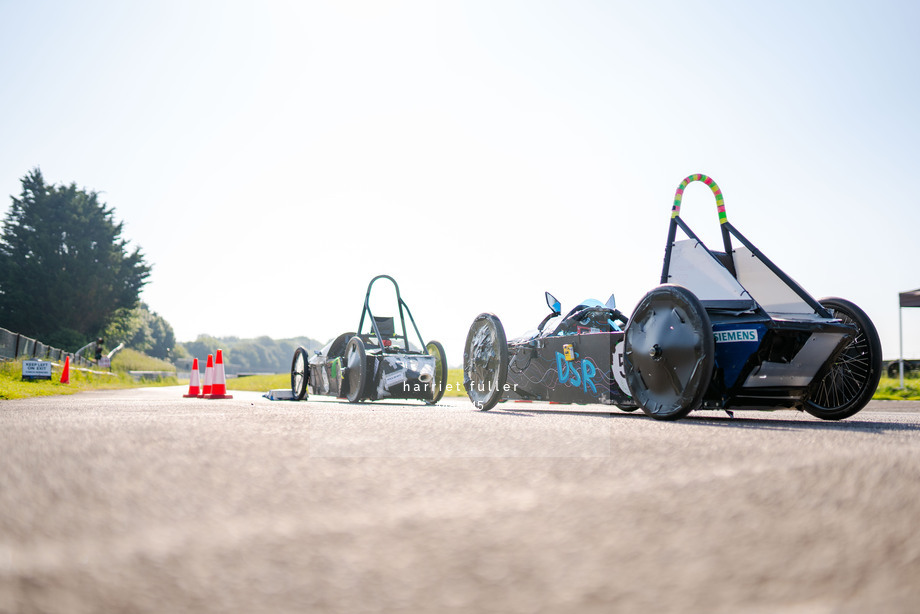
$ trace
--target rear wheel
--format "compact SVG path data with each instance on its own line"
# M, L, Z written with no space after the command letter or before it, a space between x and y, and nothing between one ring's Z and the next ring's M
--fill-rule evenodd
M306 349L302 347L298 347L295 351L292 362L291 373L291 387L294 400L302 400L306 395L309 376L309 368Z
M476 317L468 333L464 354L464 386L471 401L481 410L485 411L491 409L500 401L503 387L506 381L509 361L507 343L504 329L499 319L494 314L484 313Z
M343 380L346 397L350 402L358 402L363 396L367 375L367 366L365 346L360 337L354 336L349 341L346 347L344 359L346 369L345 370Z
M823 377L813 383L805 399L804 408L808 413L825 420L839 420L854 415L868 403L877 388L881 372L881 349L880 340L874 325L865 312L853 303L842 298L827 298L820 301L833 317L856 327L857 333L853 339L835 359Z
M424 401L429 404L435 404L439 402L443 396L446 389L448 371L446 361L446 355L443 346L437 341L430 341L426 346L427 353L435 358L435 372L433 380L431 383L431 399Z
M661 420L678 420L700 406L714 369L714 338L710 319L701 302L691 291L679 285L665 284L650 291L640 302L626 328L624 358L626 379L633 398L648 416Z

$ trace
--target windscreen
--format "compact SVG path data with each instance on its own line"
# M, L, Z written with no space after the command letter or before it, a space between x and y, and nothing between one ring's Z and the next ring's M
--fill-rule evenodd
M787 319L812 319L819 318L814 309L746 247L742 247L733 250L735 268L738 280L741 284L771 317L775 317Z
M751 303L751 297L725 267L715 259L700 242L694 239L687 239L675 242L672 249L668 273L668 283L680 284L690 290L703 302L735 303L747 305Z

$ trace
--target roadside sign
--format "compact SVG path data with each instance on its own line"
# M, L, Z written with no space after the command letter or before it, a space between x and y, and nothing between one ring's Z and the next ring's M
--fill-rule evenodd
M24 360L22 363L22 379L26 380L27 379L52 379L52 363L47 361L35 360Z

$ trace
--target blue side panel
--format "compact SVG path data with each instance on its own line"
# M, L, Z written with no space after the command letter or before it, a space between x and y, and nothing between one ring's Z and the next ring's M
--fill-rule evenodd
M724 384L728 389L735 384L740 372L752 354L757 351L762 341L767 328L764 324L749 322L741 323L724 322L712 324L715 338L715 366L723 370L724 378Z

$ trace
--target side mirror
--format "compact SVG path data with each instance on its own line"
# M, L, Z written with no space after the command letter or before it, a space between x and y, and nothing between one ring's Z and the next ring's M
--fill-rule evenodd
M545 292L545 296L546 302L551 311L538 326L538 331L542 332L545 326L549 320L561 314L561 304L550 292Z
M546 302L548 306L552 312L555 317L561 314L561 304L550 292L545 292L545 296Z
M606 307L612 310L616 309L616 303L614 294L611 294L609 298L607 300L605 304Z

